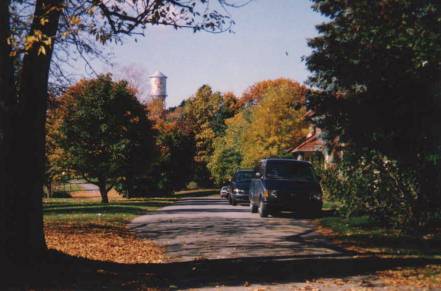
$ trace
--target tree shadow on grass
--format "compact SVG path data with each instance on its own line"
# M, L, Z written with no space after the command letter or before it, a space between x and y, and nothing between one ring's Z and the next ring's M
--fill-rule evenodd
M335 219L341 227L346 229L347 234L336 231L326 235L329 239L338 241L347 246L354 246L364 248L368 251L371 250L384 255L400 255L433 256L441 256L441 238L440 234L423 238L416 236L408 235L386 228L380 224L369 220L364 217L356 217L352 218L345 223L345 219L341 217L333 210L325 210L316 216L312 215L298 214L290 212L282 212L274 214L273 217L281 218L310 219L315 219L328 218Z
M74 257L52 251L44 263L23 269L9 267L10 272L2 282L4 286L51 289L118 289L169 288L180 288L213 287L220 285L231 286L242 286L247 282L251 284L267 284L303 282L310 280L325 278L342 278L359 275L369 275L379 271L393 269L399 267L420 267L430 264L441 264L441 260L431 259L365 257L351 257L340 255L324 257L313 255L280 257L276 256L207 260L176 263L154 264L123 264L95 261Z
M102 204L98 203L84 204L61 204L45 205L44 209L44 213L50 215L54 214L58 215L69 214L95 214L99 213L104 214L125 214L140 215L145 213L147 208L160 208L166 206L171 205L171 202L163 201L147 201L143 202L137 201L132 201L128 200L123 203L118 203Z
M349 236L334 235L330 238L336 239L347 245L353 245L380 253L384 255L405 255L428 256L441 256L441 240L437 238L424 239L410 236L391 236L380 234L353 234Z
M178 191L174 193L162 194L151 193L146 195L145 198L175 198L179 199L181 198L200 197L204 197L214 195L216 194L219 195L219 190L217 189L197 189L193 190L186 190ZM139 196L141 197L132 197L135 198L141 198L144 196Z
M122 202L112 202L108 204L102 204L98 201L93 201L85 203L76 203L74 199L65 202L57 203L45 203L44 208L44 213L49 215L78 214L95 214L99 213L104 214L124 214L141 215L146 213L146 208L159 208L172 205L175 200L173 199L182 199L177 203L184 205L187 198L192 197L203 197L216 194L218 190L212 190L208 189L204 190L187 191L173 195L164 195L147 197L145 202L141 198L137 198L122 200ZM202 204L207 203L202 200ZM152 199L159 199L156 201ZM165 198L162 201L161 198Z
M68 191L57 190L52 193L51 198L72 198L72 197Z
M331 229L334 229L333 233L326 235L331 239L339 241L346 245L352 245L374 251L382 254L393 255L441 256L441 237L439 231L424 237L403 233L396 229L390 229L379 223L370 220L365 216L352 217L348 219L340 217L334 213L320 216L325 219L323 225Z

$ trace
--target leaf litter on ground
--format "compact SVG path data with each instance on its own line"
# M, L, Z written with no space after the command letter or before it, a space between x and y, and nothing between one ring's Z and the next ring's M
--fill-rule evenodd
M56 225L51 223L45 226L45 231L47 243L49 248L74 256L95 260L128 264L147 263L160 263L165 261L164 250L151 241L138 238L123 226L92 223L82 224L62 224Z

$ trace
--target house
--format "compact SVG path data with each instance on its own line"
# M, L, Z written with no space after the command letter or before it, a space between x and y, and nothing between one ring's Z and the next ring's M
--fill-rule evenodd
M312 162L316 162L322 164L326 167L333 165L336 161L341 159L343 157L343 153L342 148L338 141L337 137L332 144L326 142L323 137L324 134L322 130L314 125L311 125L309 132L305 139L302 143L288 151L292 153L295 158L299 160L304 160ZM312 118L314 114L310 111L305 115L305 119Z

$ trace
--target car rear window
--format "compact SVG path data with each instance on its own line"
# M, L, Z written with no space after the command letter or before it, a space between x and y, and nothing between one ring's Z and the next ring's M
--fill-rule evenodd
M235 176L235 180L239 182L246 181L248 181L252 179L254 175L255 174L251 171L244 171L242 172L237 172Z
M293 161L267 161L266 174L267 178L282 179L287 179L301 181L315 181L315 176L312 168L310 165Z

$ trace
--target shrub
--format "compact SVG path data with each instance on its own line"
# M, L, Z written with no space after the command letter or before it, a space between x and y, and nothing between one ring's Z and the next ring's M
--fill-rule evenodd
M384 156L372 151L367 151L361 154L348 154L345 159L333 167L327 169L319 168L318 172L321 177L325 198L336 203L339 207L338 211L343 215L348 216L366 214L372 219L384 225L407 230L422 229L439 217L439 212L431 213L421 216L419 211L420 203L419 195L420 191L416 182L414 170L400 168L395 161L391 160Z
M194 181L192 181L188 183L186 187L187 189L192 190L198 189L199 187L198 183Z

